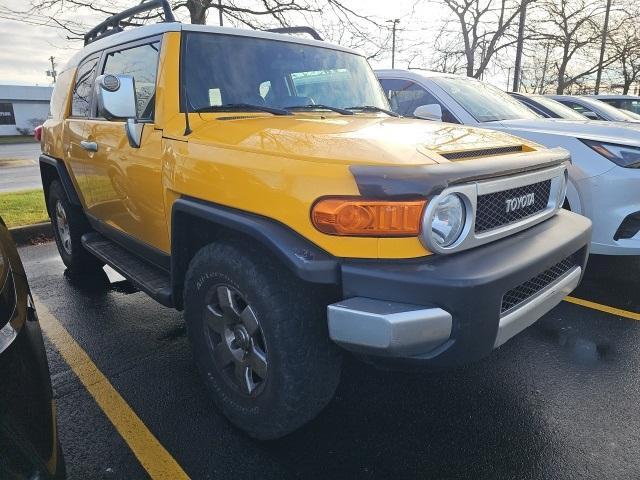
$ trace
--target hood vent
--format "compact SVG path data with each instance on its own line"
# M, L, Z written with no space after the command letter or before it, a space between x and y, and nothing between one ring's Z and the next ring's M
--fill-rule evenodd
M458 160L487 156L501 155L522 152L523 150L522 145L515 145L513 146L499 147L486 149L441 153L441 156L449 160Z
M219 117L216 119L222 121L239 120L246 119L259 118L261 118L257 116L227 116L223 117Z

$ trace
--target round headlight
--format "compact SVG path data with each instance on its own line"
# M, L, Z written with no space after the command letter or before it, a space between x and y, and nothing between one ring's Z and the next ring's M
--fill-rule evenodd
M465 223L465 204L457 194L448 194L439 200L434 212L431 224L431 232L434 242L441 247L448 247L457 241L463 230Z

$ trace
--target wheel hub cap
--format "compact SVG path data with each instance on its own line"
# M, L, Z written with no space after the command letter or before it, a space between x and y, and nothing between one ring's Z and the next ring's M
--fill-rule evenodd
M225 381L246 395L257 395L261 390L267 376L268 367L267 352L264 336L257 318L252 308L234 287L226 285L216 285L208 295L209 299L205 309L205 319L204 326L206 339L208 338L216 368L221 372Z
M56 202L56 223L57 229L61 244L66 253L70 255L72 254L71 236L70 231L69 225L67 217L66 212L60 201Z
M236 326L234 329L235 345L246 352L248 352L250 348L251 344L251 338L246 330L243 326Z

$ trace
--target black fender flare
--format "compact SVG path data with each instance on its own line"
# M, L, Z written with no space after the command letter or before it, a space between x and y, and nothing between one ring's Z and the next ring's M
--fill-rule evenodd
M40 169L43 186L46 186L46 174L42 165L48 165L53 167L56 169L58 177L64 189L68 199L71 204L78 207L82 207L80 200L65 164L64 162L48 155L42 154L39 158Z
M339 284L340 280L339 260L285 225L266 217L188 197L183 197L175 201L172 208L172 248L171 261L172 283L175 293L179 293L190 260L180 239L181 232L184 232L184 218L196 218L203 222L203 229L207 225L238 233L253 239L273 254L299 278L307 282L325 284Z

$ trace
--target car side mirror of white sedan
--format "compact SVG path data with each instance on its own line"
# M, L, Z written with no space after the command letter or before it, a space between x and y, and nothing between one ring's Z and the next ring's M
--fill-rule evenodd
M438 104L430 104L426 105L422 105L416 108L413 114L415 117L428 120L438 121L442 121L442 107Z

